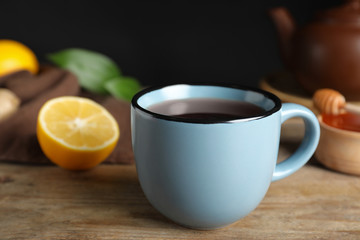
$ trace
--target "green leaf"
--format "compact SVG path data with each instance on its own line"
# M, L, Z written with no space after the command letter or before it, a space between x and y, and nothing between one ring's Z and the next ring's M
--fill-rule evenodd
M54 53L48 55L48 58L54 63L60 67L70 71L76 75L79 81L80 86L92 92L102 94L106 94L105 83L110 80L121 76L121 72L117 65L109 58L102 54L93 51L77 48L70 48Z
M139 83L135 78L127 77L118 77L113 79L106 82L105 87L110 94L115 97L119 99L128 100L126 101L131 101L132 97L141 89L141 85Z

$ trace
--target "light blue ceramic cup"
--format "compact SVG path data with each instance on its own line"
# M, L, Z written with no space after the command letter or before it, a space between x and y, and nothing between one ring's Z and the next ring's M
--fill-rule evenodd
M287 103L282 104L278 97L270 93L257 89L236 86L216 85L192 85L180 84L171 86L151 87L140 92L133 98L131 107L132 140L138 177L142 188L149 202L161 213L175 222L184 226L197 229L214 229L228 225L244 217L257 207L264 197L269 187L270 183L288 176L303 166L312 156L317 146L319 138L319 125L317 119L311 111L300 105ZM187 98L218 98L250 102L261 107L266 110L264 114L230 121L202 121L191 119L184 119L158 114L148 110L149 106L163 101ZM294 154L284 161L277 164L281 125L286 120L295 117L303 118L305 125L305 135L301 144Z

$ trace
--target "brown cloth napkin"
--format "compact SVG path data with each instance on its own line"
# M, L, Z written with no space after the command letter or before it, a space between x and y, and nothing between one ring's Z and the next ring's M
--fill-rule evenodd
M19 110L0 124L0 161L19 163L49 164L51 163L42 152L36 137L36 125L38 112L43 104L48 100L55 97L69 95L86 97L94 100L104 106L115 118L118 122L120 129L120 139L114 151L103 163L116 163L129 164L133 163L133 154L131 144L130 117L130 103L113 98L109 96L102 96L87 92L80 88L76 76L69 72L52 66L41 66L40 71L37 75L33 75L26 71L20 71L0 78L0 88L7 88L15 93L21 100L21 104Z

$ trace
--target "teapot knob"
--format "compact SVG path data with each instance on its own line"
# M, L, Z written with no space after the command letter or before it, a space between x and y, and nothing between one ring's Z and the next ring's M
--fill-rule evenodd
M360 7L360 0L346 0L347 3L350 8L355 9L359 9Z

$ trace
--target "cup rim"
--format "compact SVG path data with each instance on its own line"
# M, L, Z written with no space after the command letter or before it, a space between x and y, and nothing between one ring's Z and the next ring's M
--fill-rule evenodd
M175 83L173 84L155 85L143 89L136 93L132 99L131 102L132 107L148 114L155 118L171 121L189 123L200 123L204 124L221 123L232 123L249 121L264 118L271 115L276 112L280 110L282 105L281 100L275 95L267 91L258 88L247 86L235 84L219 83ZM270 109L264 112L264 113L246 117L233 119L229 120L220 120L198 119L182 118L173 116L156 113L149 110L141 106L138 102L139 98L146 94L151 92L157 90L168 87L177 86L177 85L198 86L223 87L247 91L251 91L256 92L273 101L275 106Z

